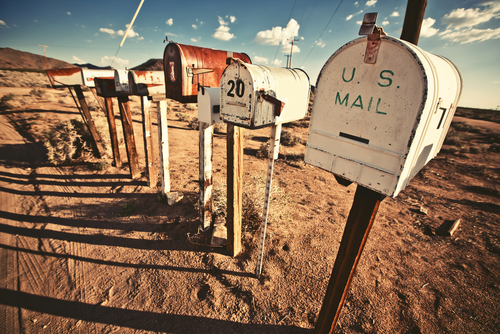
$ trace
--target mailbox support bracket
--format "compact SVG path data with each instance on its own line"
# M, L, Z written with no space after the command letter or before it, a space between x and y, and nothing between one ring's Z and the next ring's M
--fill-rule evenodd
M362 25L359 32L359 35L367 35L367 45L366 49L364 62L370 64L375 64L377 59L379 49L381 40L380 35L386 35L382 28L375 25L378 13L366 13L364 16Z

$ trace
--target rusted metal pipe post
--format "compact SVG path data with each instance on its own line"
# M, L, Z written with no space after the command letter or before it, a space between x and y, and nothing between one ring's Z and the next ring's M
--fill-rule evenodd
M402 30L401 39L417 45L418 43L421 27L423 21L427 0L408 0L405 17Z

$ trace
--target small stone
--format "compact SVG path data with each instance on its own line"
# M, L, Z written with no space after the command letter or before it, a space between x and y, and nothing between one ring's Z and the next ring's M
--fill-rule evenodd
M419 212L420 213L426 215L427 215L428 211L427 209L421 206L420 205Z
M167 195L168 206L169 205L173 205L183 199L183 195L178 192L169 192Z
M215 227L214 228L211 240L211 246L214 247L218 247L222 246L226 244L227 238L227 231L226 226L217 224L213 226Z

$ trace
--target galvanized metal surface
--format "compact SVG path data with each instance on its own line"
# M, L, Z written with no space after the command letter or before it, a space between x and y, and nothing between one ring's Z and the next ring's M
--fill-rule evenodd
M65 68L67 69L62 69L46 70L49 80L53 88L62 88L67 86L71 86L80 85L84 84L82 77L80 68Z
M198 85L209 87L220 87L220 79L223 72L227 65L228 52L226 51L193 46L170 42L165 48L163 61L166 90L166 97L184 103L195 103L197 98L198 89ZM251 62L250 58L244 53L229 52L233 58L237 58L248 63Z
M220 91L221 91L219 87L215 88L207 88L203 87L198 93L198 118L200 122L209 123L207 124L212 125L218 123L222 123L222 120L220 116Z
M305 157L306 162L330 171L335 174L383 194L394 197L407 185L412 177L440 150L453 116L462 88L462 79L459 71L450 61L426 52L412 44L387 36L381 36L381 43L376 64L364 64L367 38L360 38L348 43L335 52L325 64L318 79Z
M93 69L83 68L81 69L82 79L83 85L84 85L90 88L94 88L95 86L95 78L98 77L113 78L114 76L114 70L98 69Z
M128 76L128 70L114 70L114 74L115 86L116 91L119 92L130 94L131 92Z
M149 96L163 94L164 95L166 91L165 87L164 74L162 71L146 71L130 70L128 73L128 79L130 87L130 91L132 95Z
M310 85L308 76L303 70L295 69L279 68L248 64L240 61L236 61L227 67L221 78L221 116L224 122L247 128L257 128L285 123L303 118L306 114L309 101Z

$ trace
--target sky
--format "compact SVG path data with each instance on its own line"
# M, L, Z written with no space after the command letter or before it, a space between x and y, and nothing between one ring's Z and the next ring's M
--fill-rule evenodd
M111 65L116 68L132 68L152 58L162 58L166 39L179 43L249 54L254 64L285 67L293 39L292 67L302 68L309 76L314 86L325 61L341 46L357 37L364 13L378 12L377 24L390 36L400 38L408 0L287 0L241 2L231 3L226 0L197 1L145 0L122 47L120 43L141 1L137 0L79 1L51 0L0 1L0 46L41 55L44 55L43 44L48 57L72 63L90 63L100 66ZM459 106L500 110L500 0L487 1L467 0L428 0L418 46L426 51L448 58L460 69L464 80L464 88Z

